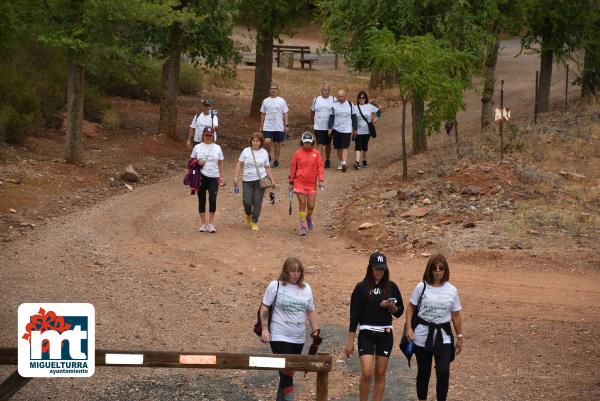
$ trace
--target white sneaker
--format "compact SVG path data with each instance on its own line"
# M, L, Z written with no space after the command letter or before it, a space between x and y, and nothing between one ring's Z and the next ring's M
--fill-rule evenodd
M208 224L207 227L207 231L210 233L216 233L216 230L213 224Z
M207 232L208 230L208 226L206 224L204 224L202 225L198 228L199 233L200 232Z
M341 162L339 162L337 168L337 170L342 170L343 163Z

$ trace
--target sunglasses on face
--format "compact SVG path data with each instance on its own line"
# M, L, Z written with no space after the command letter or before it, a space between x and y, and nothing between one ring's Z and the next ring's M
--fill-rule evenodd
M431 268L431 271L435 272L436 271L444 272L447 269L443 266L435 266Z
M364 96L360 96L359 99L366 99L366 97Z

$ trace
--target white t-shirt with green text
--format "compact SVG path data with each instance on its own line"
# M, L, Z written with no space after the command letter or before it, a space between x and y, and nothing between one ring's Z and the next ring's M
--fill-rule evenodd
M294 284L284 284L280 282L278 291L277 288L277 280L273 280L268 286L265 292L262 303L269 307L275 299L275 305L272 317L270 331L272 341L281 341L290 343L301 344L305 343L305 332L306 328L307 312L315 310L315 306L311 288L306 282L303 289Z
M418 313L418 316L424 320L436 324L446 323L451 321L451 312L461 311L462 307L457 290L450 282L445 282L441 287L435 287L427 284ZM428 333L428 327L424 325L418 325L414 330L415 339L413 343L424 348ZM423 281L415 287L410 298L410 303L416 307L423 289ZM449 336L442 328L443 343L448 344L452 342ZM435 342L435 331L433 341Z

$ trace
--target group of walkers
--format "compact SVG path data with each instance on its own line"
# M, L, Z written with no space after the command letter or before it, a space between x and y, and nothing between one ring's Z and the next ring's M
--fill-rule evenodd
M437 401L447 400L451 362L463 349L462 319L460 312L462 308L457 289L449 282L450 274L448 262L441 253L429 257L422 279L413 290L406 308L404 331L405 340L410 343L417 360L416 392L419 400L427 400L432 363L435 359ZM367 401L373 387L373 401L381 401L384 393L387 367L394 343L393 317L400 318L405 309L399 288L390 278L390 270L386 255L380 252L375 252L370 255L364 279L356 285L352 293L350 306L349 333L344 349L346 357L352 357L357 342L361 369L359 387L359 401ZM322 338L311 287L304 281L304 269L301 261L295 257L288 257L284 263L278 279L270 282L264 294L260 310L260 322L262 326L261 341L269 344L273 352L279 354L301 354L305 341L306 319L310 324L313 344L320 344ZM281 370L276 401L294 401L293 371ZM451 322L456 333L456 341L451 326ZM412 354L404 354L410 359Z
M337 151L338 163L337 170L347 172L348 149L351 141L355 142L356 158L353 167L357 169L368 167L367 156L369 139L373 135L371 126L376 123L381 113L380 109L369 101L366 91L359 92L356 105L346 99L346 91L339 90L336 97L330 95L330 85L324 84L321 88L321 95L314 97L311 107L314 133L304 132L301 137L300 147L294 154L290 162L289 188L290 200L294 193L298 201L299 233L302 237L314 228L313 213L316 201L317 189L324 190L324 169L330 168L331 145ZM257 231L265 190L277 186L271 170L280 166L281 145L289 131L288 107L286 101L278 95L278 84L272 84L269 90L270 96L262 101L259 132L250 135L249 146L242 151L236 165L233 181L234 189L238 193L241 177L242 197L246 223L252 231ZM197 192L201 225L197 231L215 233L214 218L219 187L226 185L223 175L223 151L216 142L219 123L213 100L207 99L202 102L203 110L195 116L188 131L187 146L193 147L187 175L197 174L199 185L192 192ZM206 214L206 200L208 193L209 210Z
M344 349L345 356L352 357L357 342L361 368L359 389L360 401L367 401L373 387L373 401L381 401L384 393L387 367L394 343L393 318L400 318L405 311L406 321L401 341L403 353L410 359L414 351L418 366L416 385L418 400L427 400L432 361L435 360L437 400L444 401L447 396L451 361L462 351L462 324L460 312L462 308L457 290L449 281L450 272L447 260L440 253L431 257L426 266L422 281L416 285L405 308L399 288L391 279L387 256L380 252L371 253L364 279L356 285L351 295L349 333ZM300 145L291 158L288 190L297 197L301 236L314 229L313 213L318 189L324 190L324 170L331 167L330 159L332 147L336 150L338 159L337 170L347 172L348 151L351 141L355 141L355 169L368 168L367 156L369 140L375 133L373 127L381 113L377 105L370 102L364 90L358 93L356 105L349 101L344 90L337 91L337 97L331 96L329 85L323 85L319 96L314 97L311 108L314 133L304 132L301 136ZM322 339L311 287L305 282L302 262L296 256L285 259L279 278L271 282L266 289L259 312L260 341L269 343L273 352L279 354L301 354L305 342L306 321L310 322L313 344L310 352L315 352ZM261 105L261 129L249 137L249 146L242 151L236 164L233 180L235 192L239 192L240 178L243 193L242 197L246 223L253 231L257 231L265 190L277 185L271 169L279 167L281 144L289 133L288 107L286 101L278 95L278 85L271 85L269 97ZM223 174L223 152L217 141L218 119L212 100L204 100L202 112L195 116L189 130L187 145L193 148L185 182L198 194L198 209L201 221L200 232L215 233L214 219L218 189L226 183ZM292 401L294 397L293 372L281 369L276 401ZM206 214L206 194L210 208ZM456 341L452 332L451 321L456 333Z

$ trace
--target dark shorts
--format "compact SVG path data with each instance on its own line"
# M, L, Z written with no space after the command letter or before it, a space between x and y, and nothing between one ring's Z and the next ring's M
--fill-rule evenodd
M387 332L377 332L369 330L360 330L358 337L358 344L359 356L366 355L374 355L388 357L390 357L393 346L393 333L391 329Z
M365 134L361 135L356 135L355 140L355 150L358 151L368 151L368 145L370 137L370 135L368 134Z
M332 134L333 138L333 144L335 149L345 149L349 148L351 141L351 133L343 133L333 130Z
M280 131L263 131L263 135L265 139L269 139L273 141L274 142L283 142L285 139L285 133Z
M315 130L314 132L316 137L316 141L318 145L330 145L332 141L332 136L329 135L328 130Z

